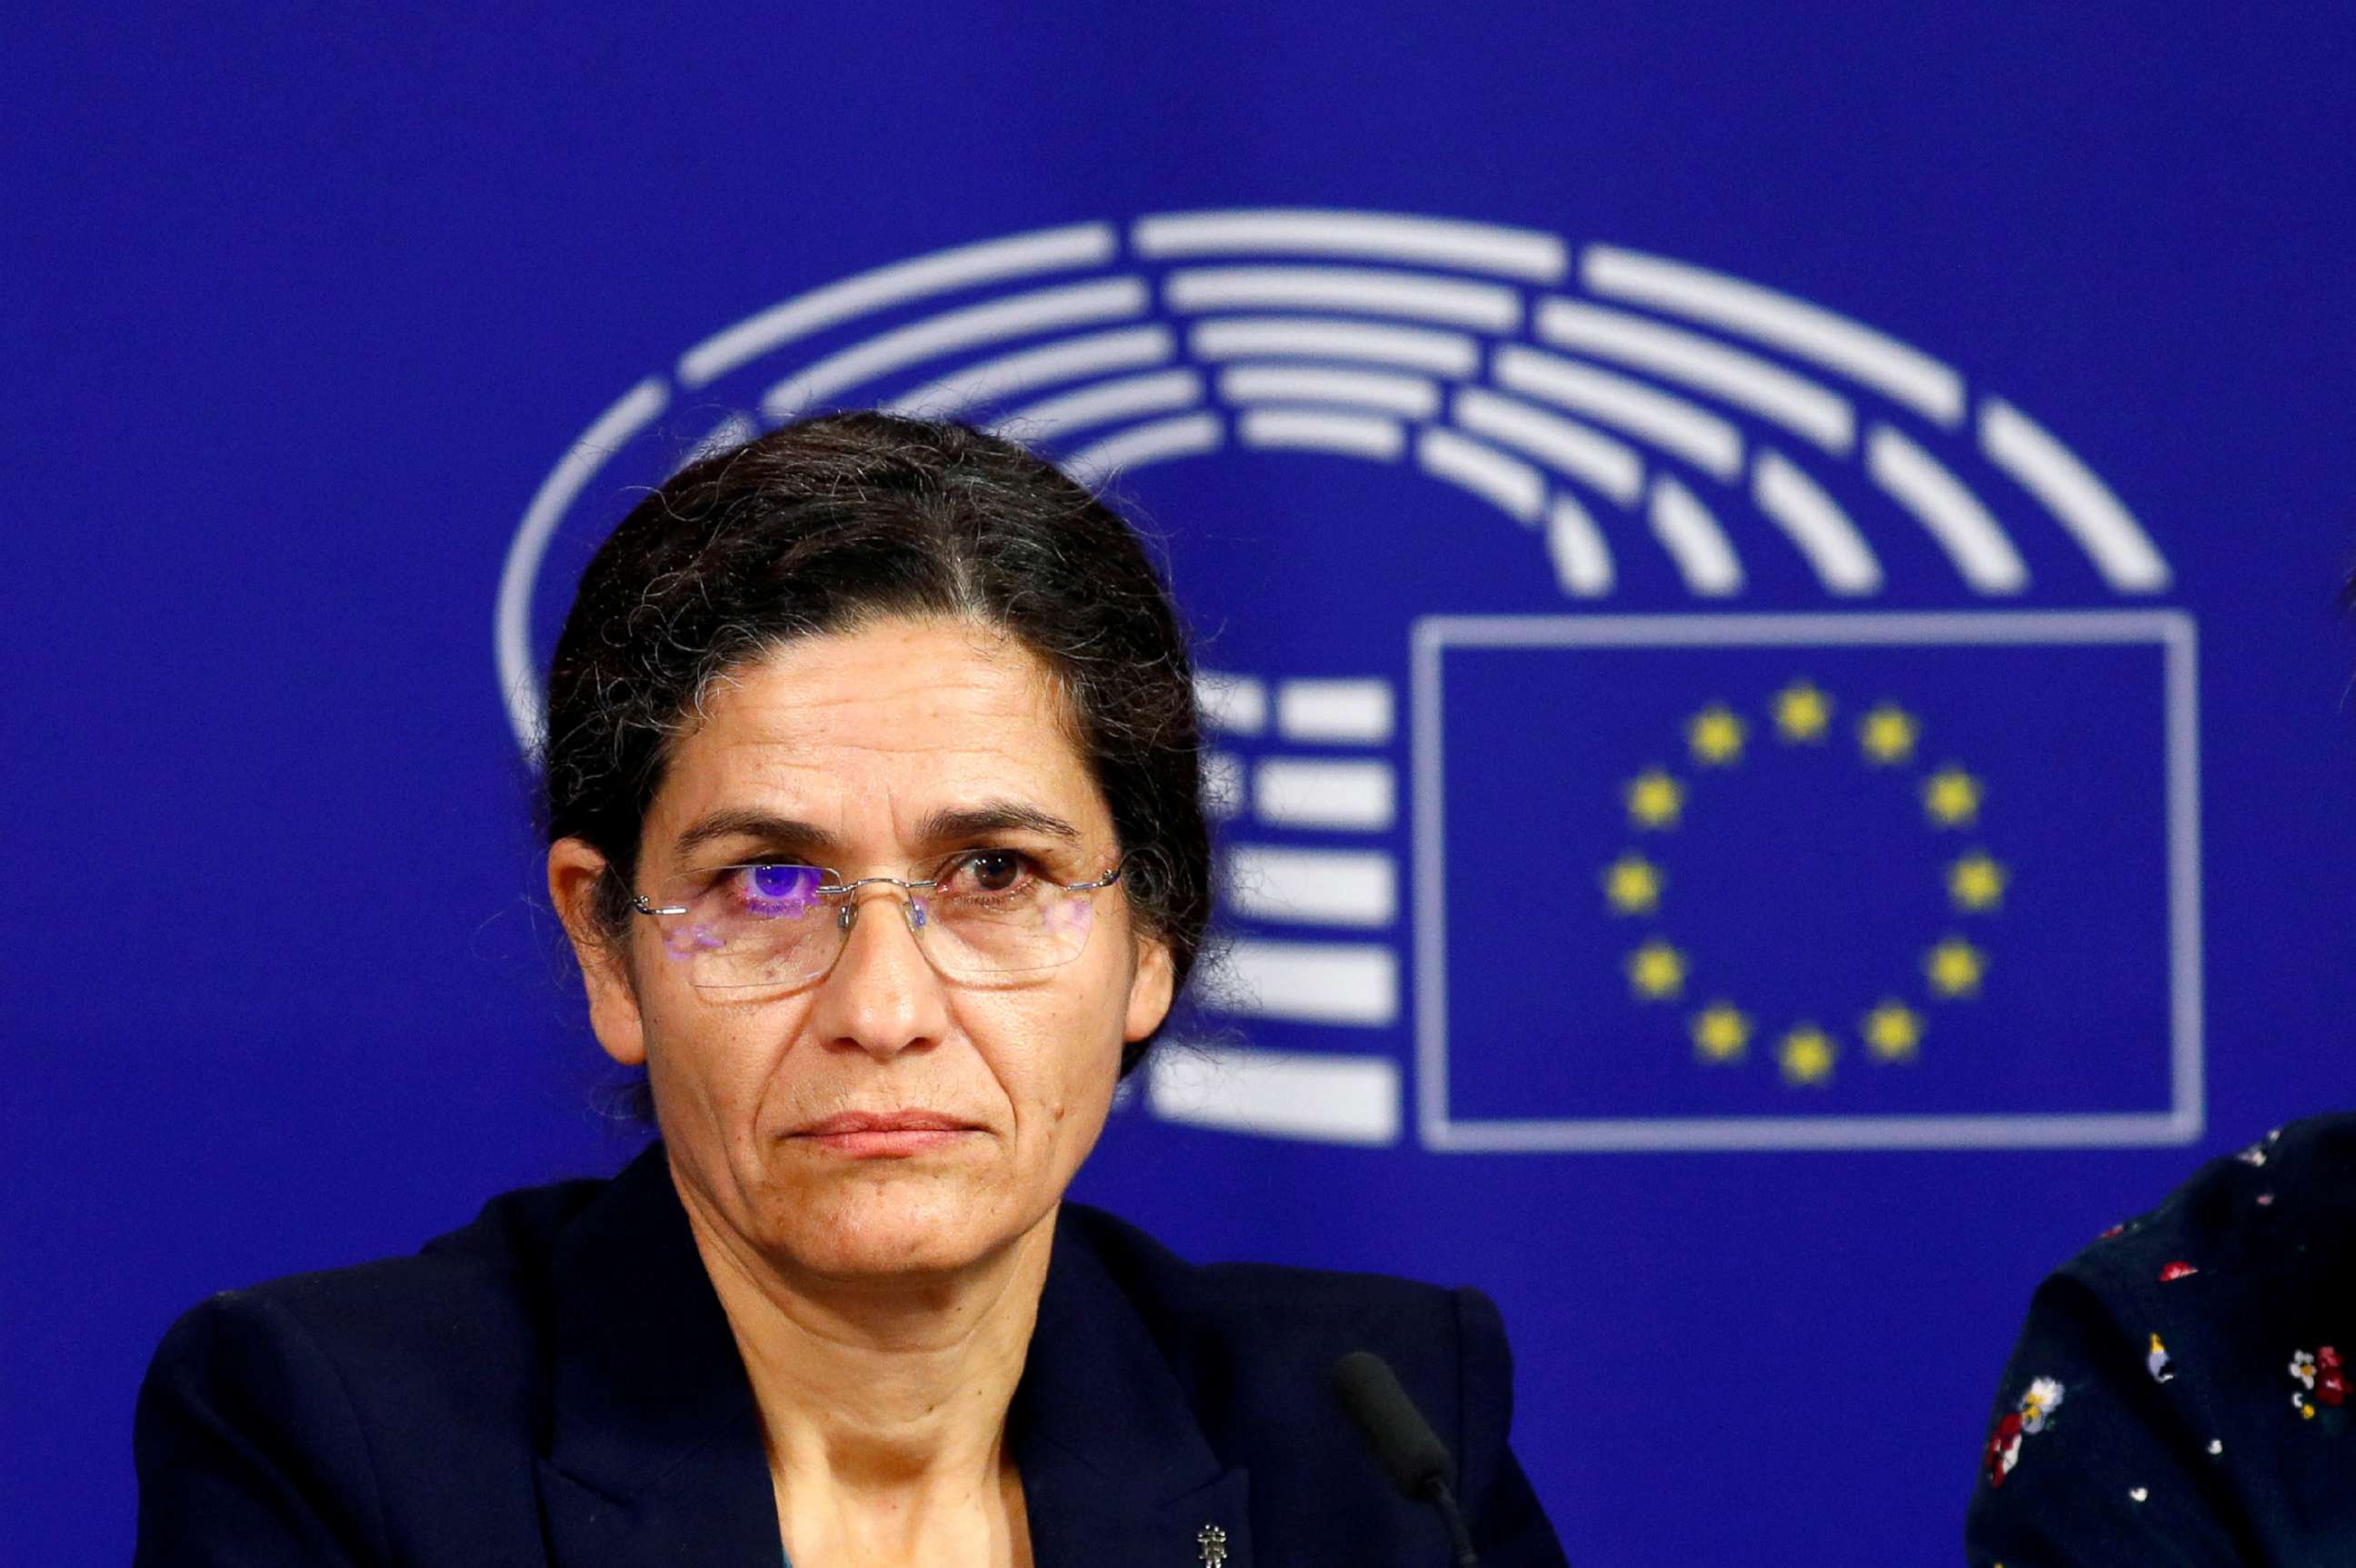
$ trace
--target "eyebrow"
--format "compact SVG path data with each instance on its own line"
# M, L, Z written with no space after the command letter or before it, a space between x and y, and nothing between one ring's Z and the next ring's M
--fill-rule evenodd
M682 831L675 843L675 853L682 858L714 842L741 838L758 840L768 848L820 857L839 846L831 834L812 824L754 809L723 809L707 815Z
M999 800L963 809L945 809L928 815L918 827L919 841L930 844L996 832L1029 832L1077 843L1082 836L1075 825L1041 809L1015 800Z
M715 842L741 838L757 840L766 848L806 856L818 865L843 848L839 839L811 823L753 809L729 808L708 814L680 832L674 852L682 858ZM1008 832L1028 832L1077 844L1083 836L1075 825L1040 808L1012 800L997 800L965 808L945 808L927 815L917 826L917 840L928 846Z

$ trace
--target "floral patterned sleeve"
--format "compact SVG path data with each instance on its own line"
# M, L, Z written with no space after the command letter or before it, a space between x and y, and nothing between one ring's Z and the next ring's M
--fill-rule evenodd
M2039 1291L2002 1383L1966 1530L1972 1568L2115 1564L2240 1564L2244 1546L2227 1522L2233 1512L2191 1404L2171 1385L2174 1358L2158 1335L2121 1319L2125 1300L2080 1265L2051 1276Z
M2355 1411L2339 1347L2356 1345L2356 1116L2300 1122L2207 1167L2150 1215L2115 1228L2041 1284L2000 1386L1965 1533L1972 1568L2356 1563L2356 1437L2340 1439Z

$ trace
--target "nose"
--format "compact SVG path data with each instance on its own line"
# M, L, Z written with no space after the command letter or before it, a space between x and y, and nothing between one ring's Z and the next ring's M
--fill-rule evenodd
M948 1027L945 990L917 942L916 930L924 912L906 894L888 886L862 888L841 911L847 923L843 950L814 996L810 1025L821 1038L839 1047L860 1049L877 1060L887 1060L906 1050L937 1045ZM894 908L869 908L878 903Z

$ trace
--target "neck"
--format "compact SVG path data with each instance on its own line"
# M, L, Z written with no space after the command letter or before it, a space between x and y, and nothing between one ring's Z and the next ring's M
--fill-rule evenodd
M1011 1498L1019 1516L1020 1493L1005 1439L1006 1415L1023 1366L1049 1261L1055 1210L1005 1248L954 1273L879 1279L827 1279L797 1273L754 1249L681 1184L681 1196L701 1258L736 1338L764 1423L787 1540L863 1538L891 1557L890 1537L911 1542L955 1516L993 1511Z

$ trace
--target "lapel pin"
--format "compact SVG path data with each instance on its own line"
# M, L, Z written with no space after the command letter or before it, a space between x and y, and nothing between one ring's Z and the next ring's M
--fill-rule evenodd
M1227 1557L1226 1531L1215 1523L1206 1523L1195 1537L1204 1568L1221 1568Z

